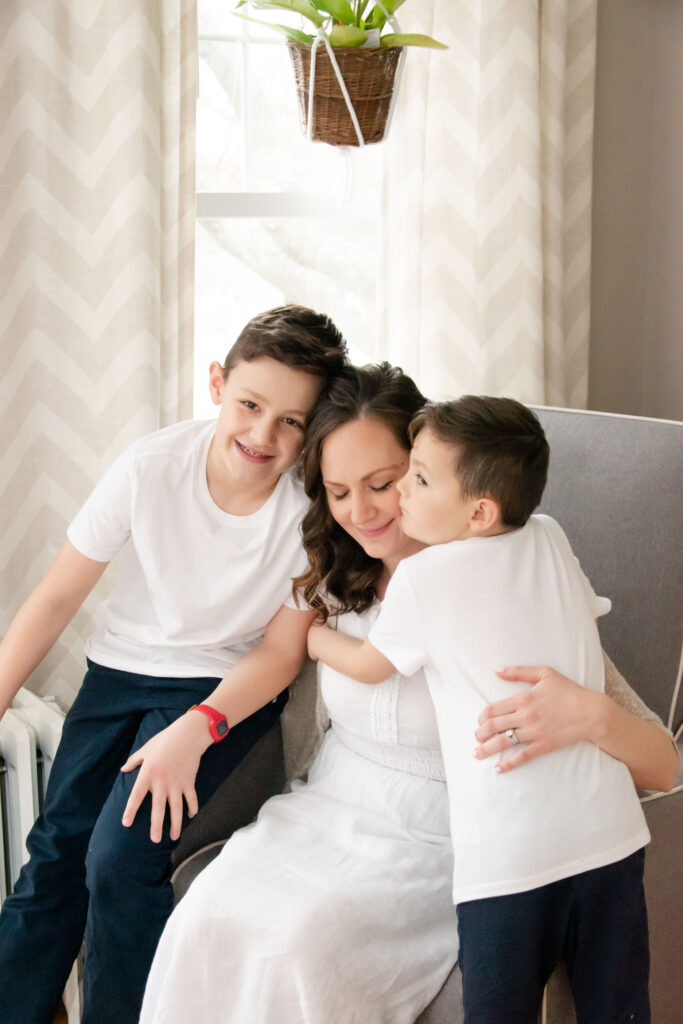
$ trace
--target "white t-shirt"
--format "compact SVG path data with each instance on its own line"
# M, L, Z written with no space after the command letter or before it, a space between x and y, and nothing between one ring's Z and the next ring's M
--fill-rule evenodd
M262 637L268 621L284 603L296 608L291 597L291 581L307 564L298 527L308 504L302 484L291 471L282 475L269 499L255 512L241 517L224 512L211 498L206 478L207 453L215 430L215 421L187 421L161 430L135 442L111 466L68 528L67 538L86 557L107 562L121 549L116 580L109 597L98 607L103 624L86 643L86 655L104 666L155 676L190 677L220 677Z
M560 526L547 516L533 516L523 528L496 537L467 539L433 547L402 561L392 578L378 619L368 638L402 673L409 675L424 666L437 715L446 770L455 856L453 902L524 891L625 858L649 841L649 833L627 767L587 741L545 755L502 775L494 771L496 756L481 761L472 758L477 717L485 705L527 688L527 684L510 684L497 678L494 669L514 665L550 665L587 688L603 691L604 667L595 618L609 610L610 602L596 596L580 567Z

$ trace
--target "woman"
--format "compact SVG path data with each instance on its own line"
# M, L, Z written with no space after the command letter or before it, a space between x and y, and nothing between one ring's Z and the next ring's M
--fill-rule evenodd
M304 783L294 784L292 792L266 802L255 824L233 835L218 858L197 879L165 929L150 976L141 1024L180 1024L190 1019L227 1024L256 1020L293 1024L411 1024L436 994L457 956L456 917L450 900L451 866L447 804L435 717L422 673L367 687L323 669L322 692L332 723ZM336 616L344 631L366 636L396 565L420 547L402 533L396 483L408 466L407 423L424 400L408 377L385 365L348 370L319 405L309 424L304 462L306 489L313 502L302 527L311 568L298 584L308 602ZM593 702L592 695L549 669L527 695L485 715L478 735L482 757L500 748L509 721L529 744L545 750L584 738L592 739L628 764L640 785L668 785L672 762L671 744L665 731L641 708L642 718L620 708L611 699ZM621 703L639 702L622 680L614 694Z

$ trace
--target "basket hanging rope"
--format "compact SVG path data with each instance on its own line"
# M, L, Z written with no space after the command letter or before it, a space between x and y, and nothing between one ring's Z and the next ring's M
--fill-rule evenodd
M333 53L349 99L344 96L334 65L325 46L319 45L316 50L315 57L310 137L316 141L322 141L335 146L356 146L378 142L384 137L391 106L396 76L403 47L386 47L371 49L335 47ZM301 125L306 134L308 128L309 114L312 45L288 40L287 45L294 69ZM357 129L349 107L349 102L353 108Z

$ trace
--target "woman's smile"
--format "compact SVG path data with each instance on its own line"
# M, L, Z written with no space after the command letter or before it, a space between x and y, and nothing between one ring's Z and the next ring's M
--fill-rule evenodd
M379 527L370 528L358 526L356 526L356 530L362 535L368 538L377 538L383 535L391 526L394 521L393 518L386 523Z

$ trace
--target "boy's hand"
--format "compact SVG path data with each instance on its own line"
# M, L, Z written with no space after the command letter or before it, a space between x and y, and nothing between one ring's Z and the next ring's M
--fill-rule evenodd
M191 818L197 813L198 803L194 785L201 756L212 743L206 720L202 714L186 714L153 737L131 756L122 767L121 771L127 772L141 766L124 812L122 824L127 827L131 825L143 800L148 792L152 795L150 837L153 842L160 843L167 803L170 811L170 836L174 841L180 837L183 815L183 800L187 805L188 814Z
M309 628L307 641L309 657L314 660L318 660L323 656L325 638L332 630L328 625L315 623Z

